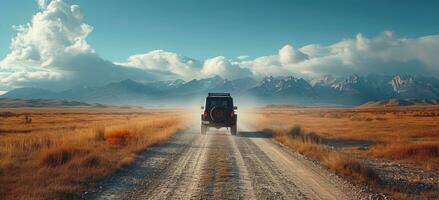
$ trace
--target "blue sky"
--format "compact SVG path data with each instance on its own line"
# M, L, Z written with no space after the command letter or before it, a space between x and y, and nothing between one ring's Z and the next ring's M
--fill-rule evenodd
M19 87L37 87L60 90L78 86L94 86L127 79L146 81L204 78L218 75L230 79L249 77L260 79L266 76L291 76L313 79L328 74L337 77L343 77L354 73L359 75L376 74L390 75L401 74L423 75L439 77L439 11L439 1L426 0L420 1L377 1L373 0L295 1L280 0L268 1L256 0L252 1L162 0L141 1L127 0L1 0L0 5L0 92Z
M130 55L160 49L179 53L186 56L198 59L204 59L219 55L232 58L242 55L248 55L254 57L271 54L284 45L288 43L298 47L308 44L320 44L325 45L333 43L345 38L353 38L358 32L370 37L386 30L394 31L403 36L414 37L439 34L439 1L362 1L358 0L324 1L297 1L287 0L263 1L259 0L251 1L235 1L231 0L219 1L191 0L184 1L172 0L162 0L142 1L126 0L122 1L110 0L103 1L93 0L65 0L71 4L77 4L81 6L85 22L95 28L86 40L103 58L113 61L123 61ZM0 5L0 57L4 57L8 53L10 40L17 32L11 28L14 25L26 24L39 9L37 3L31 0L1 0Z

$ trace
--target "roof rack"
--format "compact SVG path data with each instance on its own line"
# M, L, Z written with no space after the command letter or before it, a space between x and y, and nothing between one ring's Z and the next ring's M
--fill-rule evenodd
M230 93L208 93L208 96L230 96Z

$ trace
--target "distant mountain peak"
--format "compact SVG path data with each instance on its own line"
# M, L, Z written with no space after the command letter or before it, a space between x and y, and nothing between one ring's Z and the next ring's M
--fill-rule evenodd
M356 89L354 88L361 87L361 79L358 75L354 74L347 77L340 82L336 83L331 86L332 87L335 89L342 91L352 91Z
M327 74L311 80L310 83L313 86L319 85L320 86L329 86L333 85L336 81L336 79L331 75L329 75Z
M392 87L394 92L401 93L405 91L410 87L413 87L415 83L414 78L411 76L405 76L397 75L393 77L389 83L390 83Z
M187 82L181 79L140 83L130 79L123 80L98 87L78 87L59 92L54 92L47 90L35 88L19 88L8 92L0 97L1 98L42 99L61 99L74 100L93 103L116 104L133 104L144 105L152 102L167 105L169 101L183 103L182 98L197 98L204 95L208 92L230 92L236 94L237 98L251 98L255 101L263 101L267 103L279 102L285 103L356 105L373 100L414 98L419 99L439 99L439 80L435 78L405 75L385 76L380 75L360 76L354 74L343 78L336 79L330 75L325 75L308 81L302 78L291 76L266 76L259 81L249 78L230 80L218 76L202 79L194 79Z
M390 99L375 101L370 101L363 104L358 107L386 107L405 106L418 106L435 105L439 105L439 100L433 99L432 100L418 99L408 98L410 99Z
M218 80L216 81L224 80L221 76L217 75L214 76L206 79L209 80Z
M266 82L271 82L276 79L272 76L265 76L262 81L263 83Z
M185 83L185 81L181 79L177 79L173 81L172 81L167 85L171 86L179 86Z

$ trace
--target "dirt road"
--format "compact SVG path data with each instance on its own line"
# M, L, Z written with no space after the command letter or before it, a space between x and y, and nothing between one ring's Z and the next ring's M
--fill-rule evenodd
M151 148L141 155L134 164L104 181L98 189L82 197L86 199L364 199L370 196L362 189L354 186L329 172L317 164L273 142L270 138L266 138L264 134L244 128L239 132L239 136L233 136L225 132L210 132L206 135L202 135L196 129L177 134L168 143Z

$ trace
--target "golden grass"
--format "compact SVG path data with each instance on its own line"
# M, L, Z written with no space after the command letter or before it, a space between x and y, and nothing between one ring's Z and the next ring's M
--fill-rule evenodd
M43 157L42 160L41 164L45 166L51 167L55 167L66 164L67 163L75 157L80 156L87 155L89 152L89 150L77 148L78 147L59 147L55 148L52 148L47 151Z
M320 144L321 138L316 134L312 132L311 133L307 133L301 130L300 126L295 125L292 129L280 129L270 130L275 140L293 149L306 156L318 161L332 171L340 175L352 178L354 180L375 185L380 183L380 178L374 171L360 164L360 162L346 154L333 150L324 145Z
M135 160L137 154L145 150L148 146L166 141L173 134L185 126L180 119L181 112L177 110L115 109L63 109L53 110L44 109L18 110L10 109L7 117L2 117L0 121L0 198L5 199L56 199L73 198L87 187L92 185L104 177L129 164ZM29 115L33 118L31 124L25 124L23 120L25 115Z
M274 139L290 147L307 156L316 160L336 173L369 184L379 191L388 194L397 199L426 198L437 197L437 193L428 191L413 196L402 188L395 188L391 185L380 184L381 180L375 171L358 162L358 158L380 158L402 163L409 164L429 170L439 170L439 106L430 106L428 107L355 108L295 108L285 107L263 108L244 113L249 124L261 130L266 129L272 130ZM357 145L346 145L355 141ZM295 123L301 126L294 127Z
M416 163L422 167L427 170L431 170L438 165L439 161L439 141L421 141L414 143L388 143L376 145L370 150L368 155L381 158L389 158L395 160L408 161L406 162Z
M123 130L115 130L108 132L110 133L105 134L105 141L112 145L125 145L127 140L129 136L129 131L125 129L121 129Z
M384 158L403 163L410 163L428 169L439 169L439 161L436 150L439 146L439 106L431 106L433 107L373 108L294 108L263 108L246 114L252 119L248 121L260 129L271 128L269 129L284 128L288 128L295 124L299 124L304 130L314 133L324 138L343 141L346 140L367 141L373 143L367 150L360 150L354 147L350 148L342 148L341 150L353 156L358 156ZM424 164L426 158L429 162L428 166ZM395 153L400 156L395 156Z

